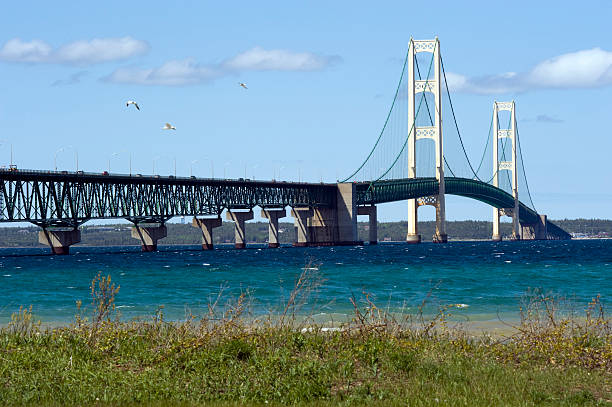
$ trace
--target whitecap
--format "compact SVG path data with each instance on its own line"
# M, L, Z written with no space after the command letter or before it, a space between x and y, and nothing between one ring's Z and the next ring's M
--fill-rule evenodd
M65 288L70 289L74 289L77 287L73 286L68 286Z
M120 305L120 306L115 307L117 308L134 308L134 306L124 305Z
M10 277L12 275L8 274L6 274L2 276L6 277Z
M505 263L511 263L511 260L505 260Z
M170 266L169 265L165 265L162 267L166 268L170 268Z
M337 262L334 264L339 265L343 265L343 263L341 262Z
M204 263L201 265L206 266L210 266L210 264L208 263Z
M20 269L23 267L19 266L15 266L15 269Z
M423 259L427 256L419 256L419 259Z

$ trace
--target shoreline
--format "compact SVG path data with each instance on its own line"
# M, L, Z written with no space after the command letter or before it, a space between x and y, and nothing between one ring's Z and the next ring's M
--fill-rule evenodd
M73 248L100 248L115 247L136 248L140 248L141 244L102 245L76 244L70 247ZM11 249L48 249L48 246L42 245L37 245L35 246L0 246L0 250ZM501 243L499 242L495 242L490 239L457 239L449 238L448 243L459 242L476 242L480 243L482 242ZM192 246L201 247L201 243L188 243L186 244L159 244L159 247L185 247ZM574 237L570 240L577 240L581 241L590 240L612 240L612 237ZM379 240L376 244L407 244L406 241L400 240ZM258 246L267 247L268 243L266 242L246 242L247 246ZM228 242L221 243L214 243L215 247L221 246L222 247L234 248L234 243ZM290 243L281 243L280 247L286 248L295 247ZM432 243L432 241L424 240L422 244ZM369 242L364 242L363 246L370 246ZM501 242L516 242L518 241L504 240ZM521 240L520 242L534 242L530 240ZM328 246L331 247L342 247L340 246Z

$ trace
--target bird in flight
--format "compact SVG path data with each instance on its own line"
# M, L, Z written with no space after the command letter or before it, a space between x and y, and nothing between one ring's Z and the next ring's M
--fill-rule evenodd
M239 86L243 87L244 89L248 89L248 88L245 83L239 82Z
M130 104L133 104L136 108L137 110L141 110L140 109L138 105L135 101L131 100L128 100L126 104L126 105L128 108Z
M161 129L164 130L176 130L176 128L169 123L165 123L165 126Z

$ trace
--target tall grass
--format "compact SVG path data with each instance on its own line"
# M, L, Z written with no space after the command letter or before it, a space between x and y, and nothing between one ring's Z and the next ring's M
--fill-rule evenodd
M539 294L529 296L521 312L521 321L507 337L475 336L464 330L450 327L447 321L452 305L441 306L438 313L427 319L423 315L424 302L415 315L394 312L378 307L367 292L352 298L354 309L351 320L332 329L314 324L312 319L301 317L303 309L323 282L315 267L307 266L298 276L294 287L277 312L255 318L250 312L250 296L247 289L236 298L225 298L222 292L210 302L207 315L197 318L190 315L182 322L165 321L162 307L149 319L123 322L117 317L114 303L119 287L112 284L110 277L96 276L91 287L91 315L87 316L79 303L73 325L45 330L33 318L31 308L20 308L0 334L0 405L63 404L69 405L151 403L190 405L208 402L231 403L291 404L460 405L605 405L612 402L612 348L610 324L600 298L594 298L582 316L563 312L559 299Z

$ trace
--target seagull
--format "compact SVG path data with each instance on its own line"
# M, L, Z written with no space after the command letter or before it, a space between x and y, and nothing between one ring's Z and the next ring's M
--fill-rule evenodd
M126 104L126 105L128 108L130 104L133 104L136 108L137 110L141 110L140 109L138 105L135 101L131 100L128 100Z
M244 89L248 89L248 88L245 83L239 82L239 86L243 87Z
M164 130L176 130L176 128L169 123L165 123L165 126L161 129Z

